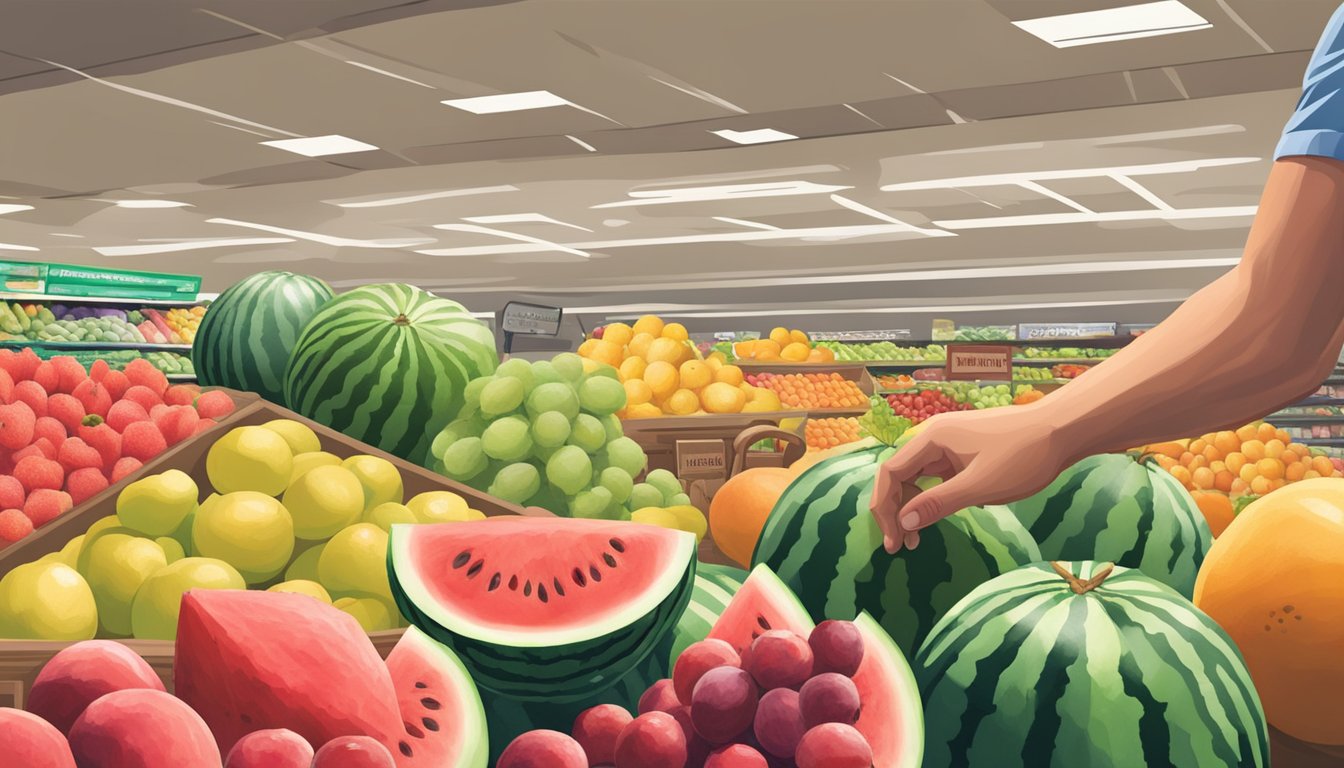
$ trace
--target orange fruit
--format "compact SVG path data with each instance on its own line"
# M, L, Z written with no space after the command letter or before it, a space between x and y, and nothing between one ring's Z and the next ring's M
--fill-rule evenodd
M647 365L646 361L642 357L632 356L625 359L618 368L618 376L622 382L630 380L642 378Z
M588 359L614 367L620 366L624 359L624 348L604 339L599 341L591 350Z
M685 389L698 390L714 381L714 375L709 366L702 361L696 360L690 360L681 364L679 371L680 377L680 386Z
M624 418L631 419L656 418L661 417L665 414L658 406L651 403L643 403L628 406Z
M781 348L790 344L793 340L789 330L782 327L777 327L771 330L767 338L775 343Z
M611 342L619 346L624 347L631 341L634 335L632 328L628 324L617 322L606 326L603 333L603 340Z
M661 361L679 365L685 348L680 342L667 338L657 338L651 344L645 357L650 363Z
M1220 536L1235 517L1232 504L1227 494L1216 491L1197 490L1192 495L1205 518L1214 537Z
M796 476L794 469L754 468L742 472L731 478L714 493L708 513L710 534L721 553L744 567L750 567L753 552L768 517L775 504Z
M1189 487L1191 484L1191 473L1185 466L1175 466L1170 470L1170 474L1184 486Z
M1276 438L1272 438L1264 443L1266 457L1272 459L1277 459L1281 458L1286 448L1285 444Z
M1266 442L1277 437L1277 429L1271 424L1263 422L1258 425L1256 437L1262 442Z
M1311 461L1311 468L1323 477L1328 478L1334 476L1334 466L1327 456L1314 456Z
M689 339L689 335L686 328L681 323L667 323L663 329L661 336L664 338L680 341L685 341Z
M1249 487L1247 483L1240 478L1235 478L1232 482L1230 493L1234 496L1238 496L1243 495L1249 492Z
M1228 469L1235 474L1239 473L1242 467L1247 461L1246 457L1241 452L1233 452L1226 455L1224 461Z
M576 353L583 357L590 357L593 350L600 341L599 339L589 338L580 344Z
M1252 482L1258 476L1257 465L1254 463L1247 462L1240 470L1238 473L1239 478L1248 484Z
M732 365L725 365L714 372L714 381L738 386L744 383L744 376L742 370L738 366Z
M784 346L780 353L780 358L787 361L794 362L802 362L807 359L810 349L804 344L794 342Z
M1307 470L1304 475L1304 480L1308 480L1320 478L1322 477L1320 473L1313 469L1311 470Z
M1227 455L1240 450L1241 442L1233 431L1220 431L1214 436L1213 445L1226 456Z
M627 345L627 351L629 355L646 358L655 337L646 333L637 333Z
M1257 462L1266 457L1265 445L1260 439L1253 439L1243 443L1241 452L1249 462Z
M1273 487L1271 482L1268 478L1261 476L1256 476L1250 483L1250 489L1253 494L1259 495L1263 495L1272 491Z
M1225 469L1215 473L1214 489L1227 493L1231 491L1237 479L1232 472Z
M748 341L736 342L733 346L733 351L736 358L741 359L750 359L753 357L757 340L746 340Z
M1249 424L1239 428L1235 432L1236 436L1243 442L1257 438L1257 425L1253 424Z
M655 399L660 401L668 397L678 389L679 383L679 376L676 368L666 361L655 361L647 365L642 378L650 387Z
M728 364L721 358L712 355L704 359L705 364L710 368L710 370L717 373L723 366Z
M699 399L693 391L684 388L676 390L664 403L663 408L664 412L673 415L689 415L695 413L700 407Z
M753 351L753 359L763 361L778 361L780 358L781 345L769 339L763 339L756 342Z
M634 405L650 403L653 397L653 391L649 384L641 379L634 378L625 380L624 385L627 398L627 408Z
M1188 449L1192 454L1202 454L1207 446L1207 442L1202 438L1198 438L1190 442Z
M806 333L797 329L789 331L790 338L793 343L800 343L810 347L810 340Z
M1286 444L1291 443L1291 438L1287 431L1282 429L1276 429L1276 439L1277 439Z
M746 404L746 394L736 386L721 382L715 382L705 387L702 393L701 401L705 410L710 413L740 413Z
M1213 488L1215 473L1208 467L1200 467L1192 472L1192 482L1195 487L1202 490L1208 490Z
M1215 461L1220 461L1223 457L1223 453L1216 448L1215 446L1210 444L1205 447L1201 455L1211 463Z
M1344 686L1344 664L1339 664L1339 648L1344 636L1344 578L1344 481L1324 478L1295 484L1247 506L1210 549L1200 569L1192 599L1229 634L1245 660L1268 721L1279 730L1299 740L1320 744L1344 744L1344 722L1339 718L1338 693Z
M665 327L662 319L654 315L646 315L639 318L631 329L635 335L644 334L648 334L652 337L656 338L662 335Z
M1294 461L1285 465L1284 478L1290 482L1295 482L1303 480L1308 469L1308 464L1298 461Z

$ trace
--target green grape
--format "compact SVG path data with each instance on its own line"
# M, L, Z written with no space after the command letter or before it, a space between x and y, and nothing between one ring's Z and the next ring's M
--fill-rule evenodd
M544 485L540 490L526 501L526 506L533 506L548 510L558 515L565 516L569 515L568 501L566 495L550 485Z
M617 467L607 467L598 474L598 484L609 491L615 501L622 504L629 499L633 489L633 480L630 474L624 470Z
M613 499L610 491L603 487L600 486L579 492L569 504L571 515L576 518L605 519L613 504Z
M681 483L672 472L664 469L655 469L646 476L645 483L654 487L660 492L663 502L670 506L672 497L683 492Z
M601 450L606 441L606 432L600 421L593 416L585 413L578 416L574 421L571 433L568 439L568 443L583 449L587 453L594 454Z
M592 467L590 458L584 450L576 446L566 446L559 448L546 462L546 477L551 484L567 494L574 495L587 486L592 481Z
M511 377L497 377L481 390L479 398L481 413L488 417L493 417L514 412L523 402L526 392L525 384L521 380Z
M554 367L549 361L539 361L532 364L531 369L533 377L533 385L528 392L543 384L550 383L566 383L567 381Z
M479 409L481 395L483 391L495 378L494 376L485 376L473 380L467 383L463 390L464 410L470 409L473 412Z
M579 398L582 409L587 412L599 416L605 416L610 415L625 407L627 398L625 389L619 381L604 376L594 375L587 378L579 387Z
M535 381L531 363L520 358L513 358L500 363L495 372L496 377L507 377L516 379L522 382L526 390L530 390L534 385Z
M579 355L572 353L560 353L550 361L556 372L569 382L577 384L583 379L584 373L583 360Z
M569 419L563 414L557 411L548 411L535 416L531 428L532 439L537 446L544 448L552 448L562 446L571 434L571 424Z
M530 434L530 426L526 420L518 416L510 416L498 420L487 427L481 438L482 449L488 457L508 462L518 461L527 457L534 448Z
M691 504L690 497L684 493L678 493L669 500L668 506L690 506Z
M612 413L599 419L603 426L606 433L606 442L613 441L623 436L623 428L619 418Z
M534 448L532 455L537 459L543 462L547 461L558 451L564 446L541 447L539 446Z
M480 474L488 464L488 458L484 452L481 438L470 437L461 439L452 444L445 452L442 460L445 471L450 478L461 481L466 481Z
M520 504L536 494L541 489L541 477L537 467L530 463L521 462L511 464L500 470L489 487L488 493L509 502Z
M526 404L528 413L533 416L549 411L557 411L563 414L567 419L572 420L577 417L580 411L579 399L573 387L565 383L552 382L538 385L528 396Z
M610 442L604 449L605 457L609 466L620 467L633 477L643 472L647 463L647 458L638 443L629 437L622 437Z
M441 461L446 449L462 436L452 430L451 424L442 430L435 437L431 444L430 453L436 459Z
M662 507L664 503L663 494L655 487L647 483L638 483L633 486L628 506L632 511L651 507Z

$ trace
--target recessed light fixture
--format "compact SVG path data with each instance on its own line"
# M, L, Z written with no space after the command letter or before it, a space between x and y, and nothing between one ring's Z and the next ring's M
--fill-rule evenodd
M442 104L476 114L492 114L571 105L569 101L546 90L535 91L456 99L444 100Z
M0 204L0 215L24 211L33 210L33 206L22 204Z
M115 205L120 208L133 209L155 209L189 207L193 206L188 203L166 200L145 199L147 200L121 200L115 201Z
M712 133L735 143L745 145L766 143L797 139L797 136L771 128L746 131L739 131L728 129L710 131Z
M0 243L0 250L31 252L36 252L40 250L39 248L30 246L5 243Z
M1092 11L1052 16L1012 22L1017 27L1058 48L1063 48L1175 34L1211 28L1212 24L1178 0L1161 0L1156 2Z
M309 157L316 157L363 152L380 149L376 146L340 135L325 135L327 136L308 137L260 142L263 146L267 146Z

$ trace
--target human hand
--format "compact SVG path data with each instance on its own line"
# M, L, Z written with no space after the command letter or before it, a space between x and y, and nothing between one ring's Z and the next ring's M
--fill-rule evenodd
M918 531L959 510L972 506L1010 502L1026 497L1045 487L1068 465L1070 453L1034 405L991 410L944 413L932 419L922 431L879 468L870 507L883 534L885 549L894 554L903 545L911 549L918 545ZM916 479L930 476L942 478L945 482L923 491L913 484Z

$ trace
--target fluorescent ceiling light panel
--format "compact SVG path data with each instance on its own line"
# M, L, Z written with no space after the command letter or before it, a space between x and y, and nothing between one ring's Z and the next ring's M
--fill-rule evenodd
M92 249L101 255L110 257L121 256L139 256L226 247L279 244L295 242L288 238L227 238L211 240L196 240L187 242L157 243L145 245L96 247Z
M0 204L0 215L17 212L32 210L34 209L32 205L16 204Z
M0 250L34 252L41 250L36 247L5 243L0 243Z
M1183 220L1252 217L1257 212L1258 206L1233 206L1223 207L1188 209L1164 209L1106 212L1057 213L986 218L933 221L934 225L950 230L957 230L1108 222L1154 220Z
M161 200L147 199L145 200L119 200L115 202L116 207L130 209L157 209L187 207L192 207L192 204L167 200Z
M1015 26L1058 48L1063 48L1175 34L1211 28L1212 24L1177 0L1162 1L1101 10L1067 14L1012 22Z
M546 90L535 91L466 98L443 100L442 104L476 114L494 114L571 105L569 101Z
M1202 169L1258 162L1262 158L1250 157L1230 157L1127 166L1074 169L1032 171L936 179L889 184L881 187L881 191L910 191L1008 185L1018 185L1030 181L1037 182L1064 179L1122 176L1136 176L1191 172Z
M745 131L739 131L728 129L711 131L711 133L738 144L747 145L776 142L797 139L797 136L770 128Z
M627 193L634 199L591 206L596 209L635 206L783 196L832 193L852 189L848 186L824 185L806 181L777 182L674 188L634 191Z
M355 239L310 232L225 218L209 218L206 223L227 225L267 232L335 247L356 247L382 249L393 249L413 247L434 243L433 239L421 238Z
M310 157L319 157L333 155L346 154L377 150L376 146L340 135L326 135L328 136L309 137L259 142L263 145Z
M498 185L495 186L428 192L393 197L375 198L362 198L322 201L329 204L344 208L376 208L396 206L447 198L504 192L519 191L518 187L511 185Z
M593 230L582 226L560 221L540 213L521 213L466 217L462 220L478 224L538 223L557 225L591 233Z

